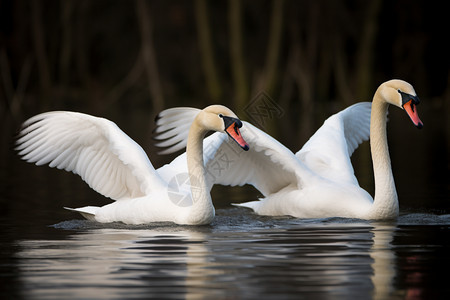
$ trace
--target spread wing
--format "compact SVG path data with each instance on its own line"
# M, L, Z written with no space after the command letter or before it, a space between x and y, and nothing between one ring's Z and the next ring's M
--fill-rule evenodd
M253 185L265 195L274 193L289 185L296 185L299 189L305 173L311 174L293 153L269 135L260 130L249 123L243 121L243 126L240 130L243 138L250 146L250 151L244 151L232 140L226 134L217 132L204 139L203 143L205 172L209 188L214 184L231 185L231 186L249 184ZM171 125L171 121L178 120L177 124L191 124L196 115L192 108L178 108L166 110L171 113L162 112L157 121L156 140L166 139L162 143L158 143L157 146L171 147L162 152L169 153L177 151L186 145L188 127L181 129L176 125ZM164 176L174 165L178 169L183 168L187 171L186 162L186 153L183 153L170 164L157 170ZM165 135L157 134L161 132Z
M364 141L369 140L370 130L371 102L361 102L351 106L344 110L328 118L324 123L308 141L295 155L314 172L319 175L337 182L349 183L358 185L351 162L350 157L357 147Z
M78 174L92 188L104 196L117 200L144 196L163 186L163 182L156 172L143 149L112 122L108 120L76 112L59 111L40 114L31 118L25 122L17 140L17 149L24 160L40 165L49 164L50 167L54 167Z

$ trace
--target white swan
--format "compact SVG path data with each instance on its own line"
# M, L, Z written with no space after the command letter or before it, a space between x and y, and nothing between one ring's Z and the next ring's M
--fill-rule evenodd
M304 218L341 217L368 219L390 219L398 216L398 200L388 150L386 132L387 111L389 103L405 110L418 128L424 126L418 117L416 105L420 102L413 88L409 83L399 80L391 80L380 85L374 96L372 104L365 102L356 104L328 118L323 125L296 155L270 136L246 122L241 132L245 140L249 143L251 150L244 156L237 152L234 146L219 135L215 134L204 140L205 153L211 148L209 156L205 155L208 185L209 189L213 184L234 185L253 184L265 197L257 201L248 202L239 205L253 209L257 214L274 216L287 215ZM350 156L362 141L370 137L375 179L375 195L374 199L358 185L351 163ZM170 142L179 142L174 148L165 149L165 153L173 152L183 146L183 136L175 135ZM163 143L158 146L170 146L170 143ZM162 125L165 121L163 117L158 122Z
M49 167L55 167L78 174L92 188L101 194L116 201L102 207L90 206L71 210L79 212L87 218L104 223L118 221L129 224L138 224L161 221L169 221L179 224L197 225L210 223L215 214L209 191L205 186L205 173L203 165L203 139L209 130L225 132L245 150L249 147L241 137L239 128L243 125L233 112L224 106L213 105L201 110L185 110L183 116L189 115L190 124L185 124L179 120L171 118L170 114L160 114L172 122L165 127L183 131L183 135L187 140L187 145L185 161L178 161L155 170L142 148L109 120L75 112L50 112L37 115L26 121L17 141L17 149L24 160L41 165L49 163Z

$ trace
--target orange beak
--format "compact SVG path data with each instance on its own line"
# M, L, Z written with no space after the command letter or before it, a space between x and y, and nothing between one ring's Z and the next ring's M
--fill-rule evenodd
M418 129L419 127L419 129L423 127L423 123L420 119L418 115L417 108L413 101L414 100L411 100L409 101L403 105L403 107L409 116L411 120Z
M244 150L247 151L249 150L249 146L243 138L241 134L237 123L235 122L234 122L230 124L225 130L230 137ZM241 125L242 127L242 122Z

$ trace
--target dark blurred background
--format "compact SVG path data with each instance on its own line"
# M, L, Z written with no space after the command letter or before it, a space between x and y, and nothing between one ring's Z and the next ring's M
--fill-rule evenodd
M391 107L388 127L391 156L401 207L407 209L434 209L445 212L450 211L449 199L450 83L448 42L449 30L447 2L441 1L374 0L330 1L323 0L301 1L290 0L258 1L154 1L20 0L10 1L0 0L0 119L2 131L0 157L2 193L6 198L29 197L31 192L22 191L17 196L17 187L25 181L30 187L37 178L51 178L38 186L43 198L52 196L67 199L48 205L69 206L67 198L78 197L87 204L103 204L109 201L93 193L79 178L61 171L29 165L19 160L13 150L14 134L26 118L47 110L72 110L105 117L112 120L143 147L156 167L170 161L174 156L157 156L151 137L154 116L162 109L177 106L203 107L216 102L232 108L243 120L251 120L251 114L247 109L263 92L282 113L267 116L263 128L294 152L300 148L328 116L358 101L370 101L379 84L393 78L404 79L413 85L422 101L418 109L425 128L417 131L402 110ZM370 155L367 142L354 155L355 170L363 186L373 192Z

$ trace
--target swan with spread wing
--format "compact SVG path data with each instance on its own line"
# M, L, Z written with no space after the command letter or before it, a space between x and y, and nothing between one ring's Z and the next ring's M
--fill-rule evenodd
M186 154L183 161L179 160L155 170L143 149L112 122L106 119L80 113L64 111L42 113L29 119L24 123L17 142L17 149L24 160L40 165L44 164L78 174L91 188L116 201L102 207L89 206L70 210L76 211L89 219L104 223L118 221L128 224L138 224L168 221L179 224L198 225L211 223L215 213L209 190L206 186L205 172L203 164L203 139L210 130L220 132L224 137L228 136L244 150L248 150L248 146L238 130L243 125L233 112L224 106L213 105L201 110L187 110L184 115L188 115L189 123L186 127L182 120L173 120L172 124L186 129L185 137Z
M204 158L208 190L213 184L232 185L251 184L263 194L263 198L238 205L250 208L258 214L274 216L288 215L301 218L343 217L367 219L389 219L397 217L399 212L398 199L388 149L386 130L387 112L390 104L405 110L416 127L420 128L424 125L419 118L417 111L419 100L413 87L407 82L400 80L390 80L380 85L375 94L372 103L366 102L358 103L328 118L296 155L272 137L245 121L241 131L243 138L250 144L250 151L243 156L236 147L222 135L215 133L204 140ZM185 128L171 126L172 119L180 121L182 115L189 117L185 112L193 108L174 108L162 112L157 123L156 139L164 140L156 145L167 148L161 153L171 153L184 147L186 140ZM375 198L360 187L354 173L350 157L362 141L369 139L369 134L375 180ZM182 153L176 160L184 160Z

